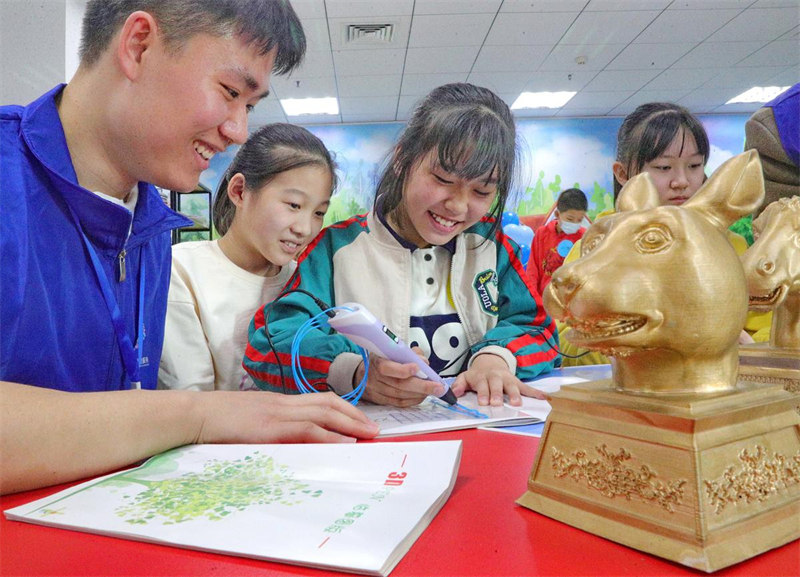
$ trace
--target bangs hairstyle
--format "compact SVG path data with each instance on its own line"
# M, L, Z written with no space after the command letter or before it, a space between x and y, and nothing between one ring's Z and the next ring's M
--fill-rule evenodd
M277 47L274 68L276 74L288 74L301 63L306 51L306 39L299 19L287 0L89 0L83 20L79 55L82 63L90 66L97 62L104 51L130 14L137 11L149 12L157 21L166 46L173 54L178 53L189 39L199 34L207 34L217 37L240 37L246 42L256 46L260 54L265 55Z
M379 182L374 207L386 215L402 205L402 194L408 174L430 151L435 151L435 161L443 170L466 180L471 180L486 176L497 180L497 197L490 214L495 218L495 231L498 227L516 169L518 153L514 121L508 106L490 90L465 83L455 83L436 88L418 104L408 124L387 161Z
M685 144L687 132L694 137L699 152L703 158L703 165L707 163L710 152L709 140L705 129L700 121L684 107L671 103L658 102L641 105L625 119L618 132L617 147L617 160L625 166L629 178L640 172L645 164L662 155L679 133L683 130L683 141L681 145L681 153ZM615 201L622 187L613 177Z
M331 180L331 195L337 186L336 164L331 154L320 139L303 127L284 123L277 123L263 126L253 133L237 153L217 187L212 213L214 225L221 237L228 231L236 213L236 207L230 199L227 192L229 181L236 173L242 173L245 180L245 186L249 191L257 192L277 176L283 172L310 165L316 165L329 169Z

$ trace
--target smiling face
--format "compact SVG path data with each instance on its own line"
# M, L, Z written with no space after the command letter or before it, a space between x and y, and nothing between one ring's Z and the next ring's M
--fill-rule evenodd
M152 43L141 54L141 60L123 104L128 110L118 123L118 129L112 137L130 144L122 148L121 157L114 160L132 181L144 180L172 190L189 191L196 186L201 172L208 168L210 158L233 143L242 144L247 138L247 112L267 94L274 58L274 51L265 56L238 37L227 38L200 34L189 39L177 53L165 49L162 39L156 34Z
M410 169L403 193L403 203L390 216L397 233L410 242L419 247L444 245L457 235L476 223L489 211L497 195L497 184L493 176L488 174L472 180L466 180L443 169L436 160L436 152L432 151Z
M627 174L625 167L619 162L614 163L614 174L619 183L624 185L630 177L642 172L648 173L651 177L658 193L661 205L681 205L696 193L705 180L703 155L699 152L697 144L691 132L682 128L661 155L647 162L639 169L634 167L631 174Z
M331 173L326 167L312 163L280 173L257 191L248 190L241 173L234 175L229 184L229 196L236 206L236 213L230 228L220 242L220 246L228 257L240 267L256 274L269 275L277 273L278 268L287 264L319 233L330 201L332 182Z

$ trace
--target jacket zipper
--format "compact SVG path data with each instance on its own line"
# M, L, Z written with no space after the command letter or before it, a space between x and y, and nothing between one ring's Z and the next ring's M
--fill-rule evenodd
M126 255L127 253L124 247L118 255L119 265L119 282L125 281L126 277Z

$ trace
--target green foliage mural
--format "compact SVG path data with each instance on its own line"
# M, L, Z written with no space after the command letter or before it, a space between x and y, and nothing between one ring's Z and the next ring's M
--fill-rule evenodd
M561 190L572 187L580 188L586 193L589 203L588 215L593 218L601 211L613 208L613 185L611 171L617 132L623 118L590 118L516 119L521 155L518 188L510 197L505 210L523 215L548 213ZM402 123L378 123L376 124L309 126L309 130L319 137L334 154L338 167L339 184L324 222L328 225L366 211L372 206L376 181L388 153L393 149L397 136L403 128ZM711 153L707 169L709 175L725 160L741 151L747 115L706 115L700 117L709 134ZM201 183L213 191L237 149L233 147L227 151L213 156L211 167L201 175Z
M310 489L308 485L294 479L286 467L278 465L270 456L255 453L242 459L224 461L216 460L207 463L201 472L186 474L174 479L157 480L159 475L177 468L175 461L176 451L171 451L153 458L142 467L107 479L103 483L121 487L126 490L136 486L144 486L146 490L124 496L131 501L128 505L118 508L115 513L131 524L146 524L150 522L173 524L200 518L215 521L254 505L280 504L286 506L296 505L310 498L319 497L323 491Z

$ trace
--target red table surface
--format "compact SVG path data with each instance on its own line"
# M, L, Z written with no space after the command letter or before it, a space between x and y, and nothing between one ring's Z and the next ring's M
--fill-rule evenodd
M475 429L401 438L406 441L462 439L463 445L462 461L452 495L390 576L536 576L540 575L609 576L636 576L701 575L705 574L581 531L517 505L514 501L523 494L539 440L532 437ZM102 575L272 576L345 574L114 538L12 521L0 519L0 574L33 576ZM796 541L720 571L714 575L769 576L800 576L800 541ZM67 486L60 486L1 497L0 506L3 510L40 498ZM265 527L264 539L280 528Z

